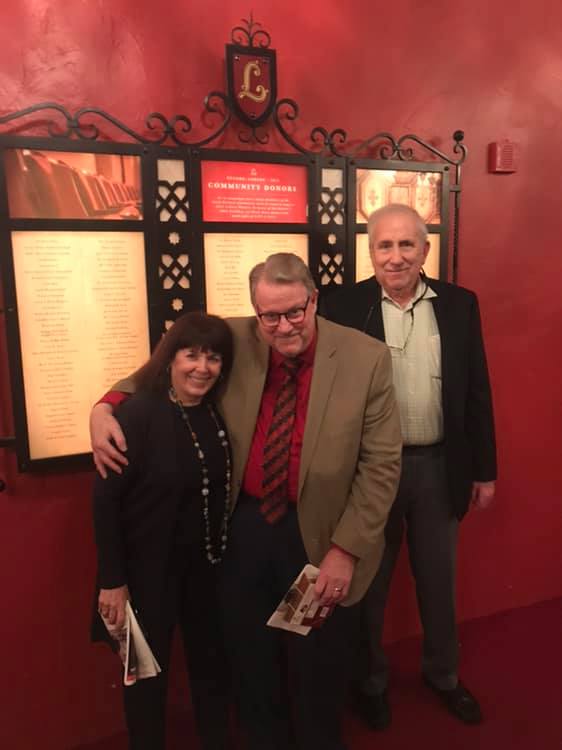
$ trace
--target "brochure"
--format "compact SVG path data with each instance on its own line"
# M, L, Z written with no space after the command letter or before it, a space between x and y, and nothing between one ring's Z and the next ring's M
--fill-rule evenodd
M313 565L307 563L287 592L275 611L268 620L267 626L276 627L303 635L308 635L311 629L320 627L332 611L333 606L321 606L314 596L314 587L320 571Z
M125 625L119 630L109 623L106 618L102 618L109 634L119 643L119 655L124 668L123 682L125 686L133 685L137 680L155 676L160 673L161 669L149 646L136 616L129 602L126 603Z

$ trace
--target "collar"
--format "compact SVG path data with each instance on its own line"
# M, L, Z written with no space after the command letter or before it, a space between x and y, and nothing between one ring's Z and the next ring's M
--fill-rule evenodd
M417 283L414 294L412 298L405 307L400 306L386 291L381 284L381 300L387 300L387 301L403 311L407 311L414 307L419 302L437 297L437 293L431 288L427 282L427 280L420 276Z

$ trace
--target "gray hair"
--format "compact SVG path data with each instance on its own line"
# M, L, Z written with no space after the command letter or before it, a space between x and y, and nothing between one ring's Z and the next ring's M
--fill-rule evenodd
M416 225L416 233L423 245L427 240L427 227L420 215L416 210L405 204L392 203L372 212L369 216L367 223L367 230L369 241L369 247L372 247L373 236L375 232L377 224L380 220L388 216L399 214L412 218Z
M259 281L264 280L272 284L287 285L297 283L302 283L309 294L313 294L317 289L308 266L297 255L287 252L280 252L268 256L264 262L258 264L250 271L249 280L251 301L255 308L255 290Z

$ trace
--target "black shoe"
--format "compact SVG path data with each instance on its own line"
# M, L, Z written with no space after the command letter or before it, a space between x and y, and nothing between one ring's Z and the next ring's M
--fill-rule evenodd
M370 695L357 689L353 697L353 706L356 713L370 728L377 731L381 731L387 729L391 723L391 712L387 690L378 695Z
M473 725L481 723L483 719L480 707L476 699L463 684L459 681L456 687L451 689L440 689L431 683L427 677L423 676L424 683L439 697L444 705L451 714L462 721L467 724Z

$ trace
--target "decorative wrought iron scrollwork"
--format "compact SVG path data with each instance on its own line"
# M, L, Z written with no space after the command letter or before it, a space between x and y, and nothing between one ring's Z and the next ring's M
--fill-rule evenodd
M226 95L218 91L212 91L207 96L204 103L204 114L221 116L221 121L207 137L189 141L186 136L193 131L192 121L186 115L178 114L169 119L159 112L152 112L145 118L145 128L154 135L145 135L134 130L117 118L98 108L88 107L79 108L74 114L61 105L53 102L46 102L31 106L0 117L0 126L9 124L33 115L54 111L61 116L61 122L52 119L30 122L29 127L40 125L46 126L49 136L59 138L70 138L74 136L83 140L94 141L99 139L102 131L96 122L83 119L93 116L110 124L136 142L148 145L161 145L170 140L177 145L198 147L206 145L220 136L230 124L232 116Z
M25 108L9 114L0 116L0 125L5 125L18 119L23 118L30 114L34 113L43 109L55 109L62 113L64 117L68 117L67 111L59 105L52 103L46 103L43 105L36 105ZM53 134L49 128L50 135L54 135Z
M282 118L292 122L298 118L299 110L298 106L294 100L287 98L278 100L273 111L273 119L277 128L285 140L296 150L305 155L309 151L303 147L294 140L290 134L285 128L282 122Z
M231 32L231 39L233 43L242 46L268 48L271 43L271 37L265 30L256 28L262 25L258 22L254 22L253 17L253 12L250 12L250 20L244 19L240 19L246 24L246 28L239 26L234 27Z
M150 145L162 145L169 140L179 146L202 147L217 139L230 125L233 114L228 97L221 91L211 91L204 101L204 114L219 115L222 119L209 135L197 140L188 140L186 136L193 131L192 121L185 115L175 115L169 120L160 112L152 112L145 118L145 127L154 134L148 137L134 130L117 118L98 108L88 107L80 108L73 114L60 104L47 102L25 108L0 117L0 126L43 112L53 111L62 116L63 124L48 119L45 124L51 137L68 138L75 136L80 139L94 141L100 137L101 131L96 123L83 119L93 115L110 124L139 143ZM288 97L278 100L273 111L273 119L276 127L284 139L297 151L303 154L329 153L335 156L355 158L368 155L377 158L386 159L412 160L416 154L409 142L416 144L440 159L454 166L460 165L466 160L467 150L463 142L465 132L458 130L453 135L454 142L453 151L459 158L454 158L414 134L408 133L396 139L391 133L382 131L373 135L356 146L345 149L348 134L341 127L330 131L319 125L310 131L310 148L305 147L297 141L285 126L284 121L295 122L299 116L299 108L296 102ZM240 129L238 136L240 141L247 144L253 141L263 146L269 143L269 134L262 128Z
M69 125L73 133L79 138L85 140L97 140L100 134L100 130L96 124L91 122L82 122L82 118L89 115L93 115L102 119L109 123L133 139L141 143L161 143L169 136L166 130L159 138L153 139L144 136L130 128L121 121L115 117L98 108L85 107L77 110ZM152 126L149 122L150 118L157 116L162 121L166 122L164 117L156 113L152 113L147 120L147 126L150 130Z
M228 128L236 112L230 97L221 91L212 90L204 100L203 123L208 115L221 117L218 126L207 123L211 132L200 139L187 140L193 129L192 121L185 115L178 114L169 119L159 112L150 112L145 121L146 132L141 133L129 127L119 119L99 108L82 107L73 114L60 104L53 102L40 103L0 117L0 126L34 115L51 111L61 117L63 123L52 120L33 123L46 126L50 135L59 138L75 137L93 142L101 136L101 129L92 117L109 124L138 143L149 145L163 145L170 141L179 146L203 147L218 139ZM409 133L397 138L384 130L353 146L349 144L346 131L341 128L330 130L318 125L311 130L307 147L298 142L287 123L295 123L299 116L299 107L293 99L283 98L276 101L271 114L275 126L285 141L296 151L304 155L328 155L351 158L366 157L407 161L414 159L416 145L458 169L466 158L467 150L463 143L464 131L455 131L453 152L457 158L452 157L414 134ZM237 45L264 50L269 47L272 38L250 14L249 19L242 19L243 25L232 28L231 39ZM257 143L265 147L270 141L270 136L262 124L254 126L250 123L238 131L238 140L243 144ZM269 50L266 54L274 54L274 50Z
M117 118L98 108L88 107L81 108L73 114L63 106L53 102L46 102L31 106L0 117L0 126L15 123L32 115L40 115L45 112L54 112L61 116L61 121L50 119L36 119L23 126L31 128L40 125L46 128L50 137L63 139L75 137L82 140L95 141L99 139L102 132L99 125L85 118L93 116L110 124L136 142L148 145L162 145L170 141L180 146L202 147L217 139L230 125L232 118L232 112L227 96L221 91L211 91L205 99L203 115L220 115L221 121L208 136L194 140L188 140L186 136L193 131L192 121L186 115L178 114L169 119L159 112L152 112L145 118L145 126L148 132L153 134L148 136L134 130ZM254 128L240 133L239 137L242 142L249 143L253 140L262 145L269 143L269 135L262 129Z
M45 123L50 136L58 138L70 138L74 136L83 140L94 141L99 138L101 131L96 123L83 120L89 116L94 116L110 124L139 143L159 145L170 138L179 144L186 143L178 138L176 127L178 123L182 124L184 133L191 131L191 122L185 115L177 115L169 121L159 113L151 113L146 120L146 127L150 130L156 130L154 122L157 121L162 128L162 132L154 137L147 137L129 127L119 119L101 109L92 107L84 107L79 109L73 114L62 105L52 102L44 102L0 117L0 125L4 125L29 116L51 111L59 113L63 119L62 127L57 121L49 120Z
M336 156L341 155L340 150L345 144L347 139L347 135L346 131L340 128L335 129L329 132L323 127L317 126L311 131L310 140L315 144L321 143L324 150L329 152Z
M226 130L230 123L232 118L232 113L227 96L223 92L213 91L206 96L204 102L205 110L204 117L206 113L212 115L218 114L223 118L217 129L213 131L210 135L199 141L191 144L192 146L199 147L206 145L216 139ZM222 102L222 107L218 104Z
M436 156L443 161L455 166L463 163L466 158L467 150L462 141L464 138L464 132L459 130L452 135L455 142L453 149L454 153L460 154L458 159L452 158L431 144L425 141L413 134L406 134L398 139L398 154L400 159L412 159L414 155L412 147L404 149L403 144L407 141L412 141Z
M464 138L464 131L458 130L453 135L454 143L453 152L460 155L456 160L431 144L414 134L406 134L398 138L387 132L376 133L345 154L338 152L340 156L360 157L367 154L374 158L389 159L397 159L403 161L413 160L415 156L414 147L406 145L410 141L436 156L443 161L454 166L462 164L466 158L467 150L462 142Z
M181 138L181 134L188 134L192 129L192 124L189 118L184 115L175 115L169 122L161 113L153 112L146 117L145 122L146 128L152 131L161 128L161 135L155 139L145 140L145 142L160 144L165 142L169 138L174 141L177 145L188 145L186 140ZM178 131L177 127L179 123L183 127Z
M464 131L458 130L453 133L453 137L455 144L453 148L453 152L461 154L461 156L455 163L458 165L462 164L466 158L467 154L467 150L465 145L461 142L464 140Z
M399 149L398 143L394 136L390 133L383 131L370 136L370 137L351 149L347 155L351 157L356 157L368 154L375 157L379 157L383 159L392 159L397 156Z
M54 110L60 113L66 120L66 130L62 133L56 130L56 123L51 121L47 121L47 127L50 135L53 137L60 135L67 137L71 134L73 127L76 127L73 116L63 106L53 102L45 102L40 104L31 106L6 115L0 116L0 125L4 125L32 114L50 110Z
M330 153L335 156L341 156L343 147L347 139L347 132L340 127L330 131L321 126L313 127L309 137L313 148L307 148L296 141L283 124L283 119L292 122L296 121L299 115L299 108L296 102L288 97L278 100L273 111L273 118L275 125L282 136L293 148L303 154Z
M255 128L244 128L239 131L238 136L240 142L248 144L254 141L255 142L261 145L267 145L269 142L269 134L263 128L257 127Z

